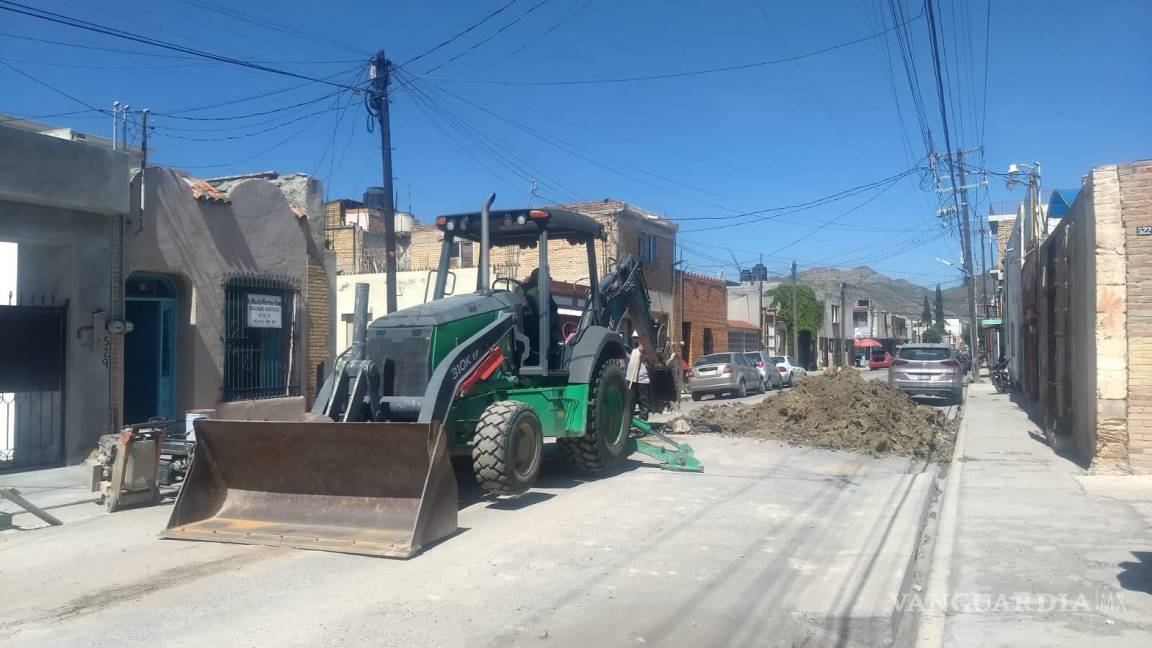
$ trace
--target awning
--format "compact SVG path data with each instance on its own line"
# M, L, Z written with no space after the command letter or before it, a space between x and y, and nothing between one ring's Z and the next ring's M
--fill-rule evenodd
M883 347L883 345L878 341L874 339L866 338L861 338L854 341L856 348L879 347Z

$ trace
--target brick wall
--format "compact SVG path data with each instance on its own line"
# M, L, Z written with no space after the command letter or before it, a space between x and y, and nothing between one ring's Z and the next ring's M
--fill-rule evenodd
M328 277L323 264L318 260L310 258L308 264L307 280L304 298L307 305L308 335L304 352L304 360L302 381L306 406L310 407L320 386L317 380L317 367L323 365L323 374L325 378L331 371L328 352L328 340L331 333L331 305L332 299Z
M728 350L727 289L724 281L696 274L676 272L675 280L678 285L677 296L681 297L679 284L682 284L683 314L683 321L690 325L690 337L685 340L687 348L684 359L690 364L704 353L705 330L711 330L712 353ZM678 303L672 314L672 330L676 332L672 339L678 339L681 329L681 319L680 304Z
M1152 226L1152 161L1142 161L1118 166L1117 171L1120 187L1120 202L1126 260L1128 384L1127 430L1128 434L1130 467L1135 472L1152 473L1152 236L1137 236L1137 226Z

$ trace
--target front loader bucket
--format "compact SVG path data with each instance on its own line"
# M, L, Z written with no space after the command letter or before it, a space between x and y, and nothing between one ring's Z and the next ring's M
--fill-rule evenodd
M439 424L393 423L326 423L201 420L194 421L196 436L194 458L163 536L169 538L282 546L381 556L408 557L457 530L457 485Z

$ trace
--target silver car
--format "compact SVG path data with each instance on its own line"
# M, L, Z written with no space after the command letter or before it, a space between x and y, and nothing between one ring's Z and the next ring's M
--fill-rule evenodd
M747 358L756 366L765 382L767 390L783 388L783 379L780 373L775 369L775 364L770 355L762 351L757 352L747 352L742 354Z
M706 394L718 395L725 393L733 394L738 397L745 397L749 392L762 393L766 391L765 384L759 371L754 364L741 353L715 353L698 358L688 373L688 386L693 400L698 401Z
M958 404L963 401L964 389L964 375L963 366L953 349L946 344L906 344L899 349L889 368L888 380L890 385L899 389L910 395L922 395L943 396Z

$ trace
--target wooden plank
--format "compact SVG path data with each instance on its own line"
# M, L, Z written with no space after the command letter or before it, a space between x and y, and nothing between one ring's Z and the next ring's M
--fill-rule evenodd
M48 524L55 526L62 525L62 521L25 499L16 488L0 488L0 498L7 499L11 501Z

